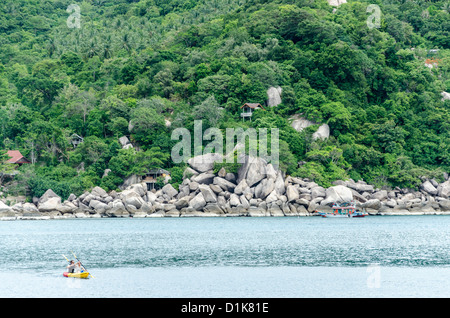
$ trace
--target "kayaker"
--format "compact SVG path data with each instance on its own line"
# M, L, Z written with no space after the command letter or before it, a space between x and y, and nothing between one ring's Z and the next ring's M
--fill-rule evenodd
M76 272L78 273L83 272L84 267L83 269L81 262L79 260L76 264L77 268L76 266Z
M67 267L67 268L68 273L74 273L76 269L77 265L77 263L76 265L72 259Z

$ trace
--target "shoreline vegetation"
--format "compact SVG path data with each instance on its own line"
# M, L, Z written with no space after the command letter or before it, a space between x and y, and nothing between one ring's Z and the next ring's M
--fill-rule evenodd
M315 0L229 0L225 1L161 0L95 0L85 1L3 0L0 9L0 180L0 216L4 219L27 219L76 217L237 216L311 215L312 211L329 209L333 199L354 199L362 209L375 214L448 213L450 161L450 0L422 1ZM228 145L249 140L245 150L258 150L259 157L274 153L279 160L270 159L271 164L238 165L231 163L200 166L186 163L185 159L212 152L224 155L231 153ZM158 191L153 192L140 180L144 175L156 179ZM151 171L163 168L171 178L168 185ZM251 140L259 141L251 148Z
M169 182L159 190L147 191L147 184L143 182L131 184L120 192L114 191L108 192L98 186L78 197L72 194L64 201L50 188L39 198L33 198L33 203L19 203L9 206L0 200L0 220L37 220L79 218L128 217L140 218L147 217L244 217L319 216L315 211L330 211L334 202L355 200L358 208L363 209L370 215L405 215L450 214L450 181L448 174L444 176L445 181L439 184L433 179L425 179L417 190L395 188L390 190L378 189L364 181L342 180L333 182L332 186L325 188L308 179L285 176L283 172L261 158L245 156L244 162L235 173L227 172L224 166L215 174L214 163L223 159L216 154L206 154L190 159L183 175L183 180L177 191Z

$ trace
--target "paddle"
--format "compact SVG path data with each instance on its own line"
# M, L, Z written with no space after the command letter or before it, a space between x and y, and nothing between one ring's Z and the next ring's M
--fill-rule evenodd
M90 277L95 278L86 268L77 257L72 250L72 253L75 258L76 260L77 258L78 263L79 261L81 265L84 269L85 270L88 272L89 272L89 276L92 276Z

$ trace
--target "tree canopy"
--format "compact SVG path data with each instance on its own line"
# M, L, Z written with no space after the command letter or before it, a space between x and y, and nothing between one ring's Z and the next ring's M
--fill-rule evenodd
M203 119L205 131L208 127L280 128L280 166L287 174L311 178L326 186L336 179L361 179L382 186L415 187L422 176L439 177L450 170L450 101L442 99L441 92L450 90L450 17L448 1L376 1L381 13L379 27L370 28L367 23L369 1L351 0L337 7L330 6L326 0L248 0L204 1L182 0L95 0L75 1L79 7L80 28L68 23L68 8L74 1L64 0L3 0L0 10L0 150L18 149L33 162L32 167L26 167L31 195L39 195L47 185L64 196L72 191L80 194L90 187L101 184L108 190L116 189L129 173L156 166L171 170L179 177L183 164L174 164L168 156L174 143L170 138L173 129L183 126L193 132L193 120ZM267 104L267 89L272 86L282 88L282 104L262 112L256 111L251 121L242 121L239 108L246 102ZM332 134L325 140L311 138L317 125L297 133L288 120L293 115L300 115L312 121L329 125ZM123 150L117 139L125 134L141 152ZM69 138L75 133L84 137L84 143L74 149ZM104 177L105 169L111 169L112 173Z

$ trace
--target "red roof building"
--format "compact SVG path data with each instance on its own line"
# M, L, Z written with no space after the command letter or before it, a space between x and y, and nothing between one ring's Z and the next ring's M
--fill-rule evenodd
M23 156L20 152L21 151L13 150L11 150L6 152L12 158L8 160L7 163L17 164L19 165L32 163L30 161Z

